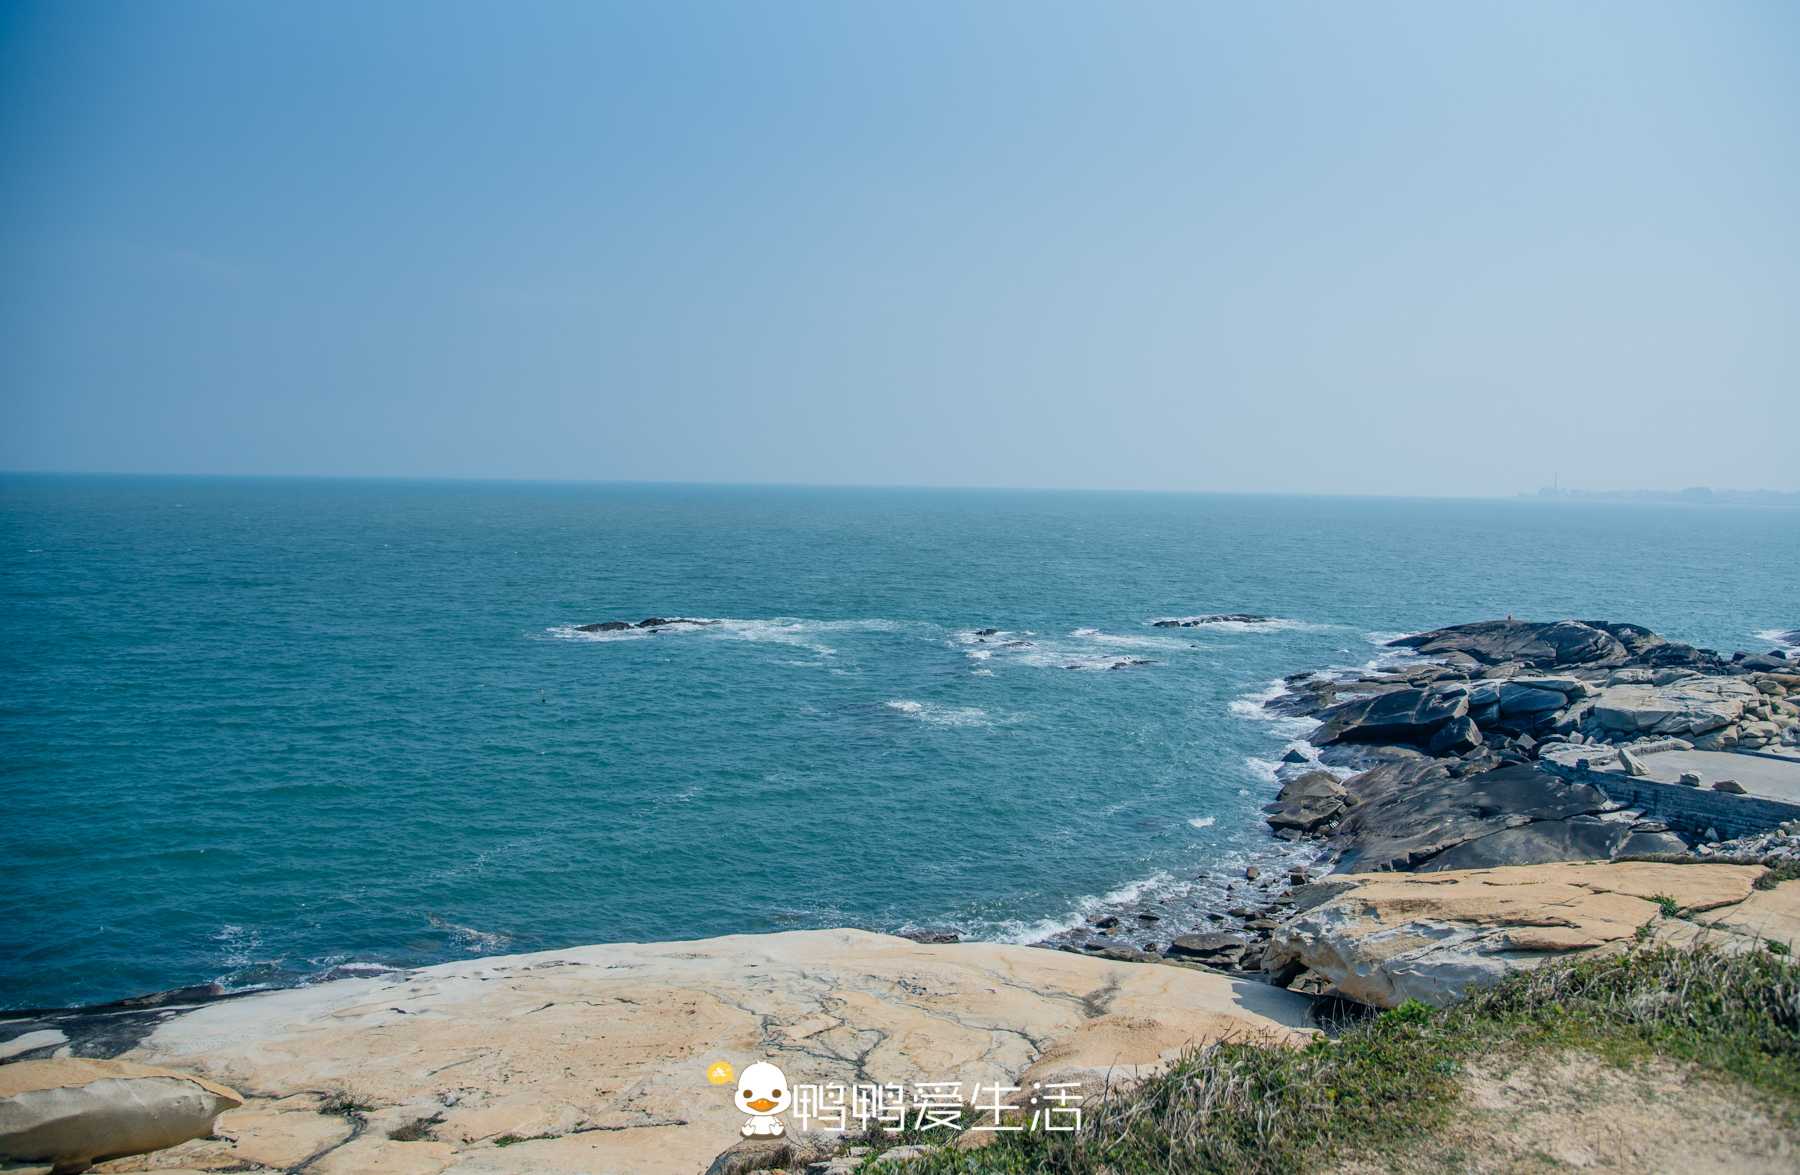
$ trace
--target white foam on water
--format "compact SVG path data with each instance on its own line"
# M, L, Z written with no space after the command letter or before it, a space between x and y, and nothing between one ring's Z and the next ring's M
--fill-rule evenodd
M1783 637L1792 630L1784 629L1770 629L1751 634L1761 641L1790 655L1800 651L1800 645L1786 641ZM1796 672L1800 672L1800 663L1795 666ZM1752 650L1753 652L1762 650Z
M1272 721L1281 716L1268 712L1264 707L1267 702L1281 696L1288 691L1285 683L1277 681L1262 690L1247 694L1231 702L1228 707L1230 712L1238 717L1262 721Z
M235 925L224 925L210 937L223 945L221 949L221 962L228 967L239 968L251 965L255 962L253 956L263 946L259 931Z
M1197 829L1202 829L1213 826L1216 822L1215 817L1209 816L1204 817L1192 818L1187 820L1187 824Z
M1278 770L1281 765L1279 761L1274 761L1253 757L1246 757L1245 762L1261 781L1272 784L1280 782Z
M610 642L628 640L650 639L657 634L649 630L629 629L606 632L595 632L581 631L576 625L563 625L544 629L544 635L550 639L590 642ZM683 628L690 628L693 626L679 626Z
M433 914L427 914L431 927L449 932L449 943L458 946L471 954L493 953L500 950L512 941L513 936L506 932L483 932L470 927L451 923Z
M1254 621L1209 620L1203 615L1179 617L1156 617L1141 623L1153 627L1160 622L1170 621L1189 626L1178 630L1184 633L1196 634L1208 631L1238 633L1267 634L1290 631L1321 631L1331 626L1281 618L1266 618Z
M701 623L679 623L648 629L633 628L608 632L583 632L574 624L548 627L538 639L546 639L606 642L676 636L701 637L782 644L806 649L820 656L834 656L839 651L826 642L833 632L870 632L891 631L899 626L896 622L884 619L826 621L786 617L750 619L689 617Z
M907 700L890 700L881 704L901 714L932 725L947 726L991 726L996 723L985 711L971 707L953 708Z

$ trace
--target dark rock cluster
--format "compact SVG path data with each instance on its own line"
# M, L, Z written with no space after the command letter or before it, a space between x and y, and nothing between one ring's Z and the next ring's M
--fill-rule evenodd
M654 630L679 625L708 626L720 623L715 620L703 620L677 617L671 618L651 617L634 624L618 621L601 622L575 626L575 631L590 632L610 632L634 629L647 629Z
M1633 746L1655 751L1654 735L1672 729L1706 745L1793 739L1791 707L1781 708L1789 676L1800 666L1779 653L1723 658L1716 652L1666 640L1643 626L1602 621L1533 623L1508 619L1455 626L1389 642L1428 659L1346 682L1307 672L1288 677L1288 692L1266 704L1282 715L1316 717L1320 724L1310 737L1325 765L1348 769L1345 778L1318 770L1288 781L1265 812L1277 837L1327 839L1322 858L1341 872L1380 870L1434 871L1687 851L1693 840L1609 802L1604 794L1537 760L1559 744L1595 745L1612 757ZM1689 691L1674 708L1646 705L1635 714L1617 686L1651 690L1733 677L1745 682ZM1661 719L1654 732L1637 724ZM1560 753L1585 754L1572 745Z

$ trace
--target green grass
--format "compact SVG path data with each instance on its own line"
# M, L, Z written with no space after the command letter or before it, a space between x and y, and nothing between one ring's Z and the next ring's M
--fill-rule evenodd
M1318 1169L1343 1149L1363 1154L1403 1149L1445 1123L1461 1092L1458 1077L1472 1059L1585 1049L1622 1064L1662 1055L1734 1075L1777 1100L1791 1123L1800 1100L1800 966L1765 951L1733 958L1708 951L1635 949L1621 956L1523 972L1447 1011L1413 1002L1352 1026L1336 1038L1296 1049L1224 1043L1188 1054L1166 1074L1088 1109L1079 1134L1010 1134L977 1151L941 1151L896 1170L937 1175L1149 1175L1295 1175Z

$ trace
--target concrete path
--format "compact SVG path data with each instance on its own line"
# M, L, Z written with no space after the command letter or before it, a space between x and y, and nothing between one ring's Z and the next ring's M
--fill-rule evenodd
M1700 774L1702 788L1709 788L1715 781L1734 778L1750 795L1792 803L1800 803L1800 760L1786 761L1764 756L1730 752L1686 751L1675 750L1643 756L1641 760L1653 781L1675 784L1680 774L1690 772Z

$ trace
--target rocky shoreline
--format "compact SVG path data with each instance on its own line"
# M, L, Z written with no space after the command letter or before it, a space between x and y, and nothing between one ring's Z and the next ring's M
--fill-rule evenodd
M1197 887L1143 908L1119 911L1036 944L1118 960L1185 960L1285 986L1298 978L1273 948L1281 924L1317 895L1319 877L1374 872L1439 872L1562 862L1695 856L1731 860L1800 860L1800 823L1728 841L1712 829L1685 830L1649 812L1612 801L1593 781L1600 768L1643 774L1642 757L1673 750L1753 752L1800 761L1800 664L1777 652L1728 655L1665 639L1642 625L1608 622L1523 622L1509 618L1434 630L1387 643L1403 660L1379 672L1333 675L1316 670L1295 671L1263 709L1275 717L1316 719L1311 754L1291 750L1280 767L1281 790L1263 810L1275 844L1221 892ZM1172 904L1183 905L1180 919L1211 928L1158 936ZM1718 791L1742 793L1734 779L1709 780Z

